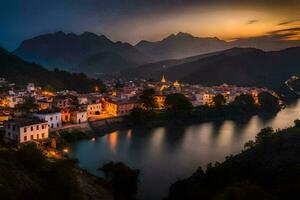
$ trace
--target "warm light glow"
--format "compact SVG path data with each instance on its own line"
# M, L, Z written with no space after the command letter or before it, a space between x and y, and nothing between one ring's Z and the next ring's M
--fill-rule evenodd
M64 153L68 153L69 152L68 148L64 148L63 151Z
M109 134L107 137L109 145L110 150L114 152L116 151L118 137L118 133L116 132L112 132L114 133Z
M127 139L131 139L132 135L132 130L128 130L127 135Z

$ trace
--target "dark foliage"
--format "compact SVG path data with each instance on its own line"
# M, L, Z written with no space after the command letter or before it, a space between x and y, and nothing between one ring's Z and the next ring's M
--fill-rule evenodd
M223 105L225 105L226 101L225 97L223 97L225 96L221 94L217 94L217 95L213 97L213 100L214 106L219 107Z
M278 98L277 98L271 94L267 92L263 92L258 95L259 105L260 103L260 108L263 112L268 113L276 112L281 109L280 108L278 100Z
M188 99L182 94L176 93L172 94L170 94L166 96L165 102L165 106L167 110L168 113L172 116L172 115L175 116L181 115L189 113L192 109L192 105Z
M1 48L0 49L0 68L1 66L0 76L5 78L9 81L17 84L24 85L28 83L28 82L32 82L40 86L45 87L50 87L54 90L65 90L65 89L78 91L83 93L90 92L94 91L96 86L97 86L103 90L104 86L101 80L91 79L85 75L81 73L71 73L64 71L56 69L54 71L50 71L46 69L39 65L33 63L29 63L15 56Z
M59 160L50 162L45 157L34 145L27 145L18 150L3 148L0 149L0 199L11 200L27 199L38 200L43 199L47 200L64 199L82 199L81 193L77 181L77 176L74 170L75 162L71 160Z
M114 162L110 162L105 164L99 169L102 170L110 181L111 184L114 191L114 192L116 199L124 199L122 198L128 199L132 199L132 195L137 193L138 181L138 177L140 173L139 170L135 170L130 168L123 163L121 162L116 163Z
M147 110L153 110L158 107L158 106L155 99L154 94L155 96L155 91L152 89L145 89L141 95L140 98L142 105L143 108Z
M243 114L254 113L256 112L257 108L255 104L255 102L252 96L247 94L243 94L241 95L236 97L233 103L232 104L233 108L238 112Z
M300 129L297 127L284 130L275 133L272 128L263 129L257 136L255 141L249 142L245 145L246 149L241 153L235 156L227 157L223 163L214 165L208 165L205 172L200 169L187 179L176 182L171 186L168 199L172 200L183 199L190 200L194 199L217 200L247 200L253 199L278 200L293 199L300 195L299 186L300 188L300 161L299 157L300 149Z

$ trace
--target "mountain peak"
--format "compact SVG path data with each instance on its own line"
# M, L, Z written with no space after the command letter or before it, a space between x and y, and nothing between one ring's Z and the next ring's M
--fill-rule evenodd
M81 34L81 36L85 36L94 37L100 37L96 34L91 32L85 32Z
M58 31L53 34L57 35L66 35L66 33L62 31Z
M195 37L191 34L183 32L178 32L176 36L179 37L186 37L193 38Z

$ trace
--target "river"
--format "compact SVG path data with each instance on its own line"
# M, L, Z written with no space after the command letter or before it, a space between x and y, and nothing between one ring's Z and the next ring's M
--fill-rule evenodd
M223 161L227 155L239 153L243 148L244 144L255 137L259 130L265 127L270 126L276 130L286 128L292 125L294 120L300 117L300 100L289 105L272 117L264 119L258 116L253 116L249 120L241 122L227 120L220 122L209 122L186 126L161 127L150 130L125 130L114 132L102 137L97 138L95 141L89 140L80 141L70 145L70 152L68 156L79 159L79 166L98 176L102 176L101 172L96 169L109 161L121 161L133 168L141 169L141 171L138 195L139 199L146 200L157 200L167 196L168 191L170 184L180 179L188 177L200 166L205 167L208 162Z

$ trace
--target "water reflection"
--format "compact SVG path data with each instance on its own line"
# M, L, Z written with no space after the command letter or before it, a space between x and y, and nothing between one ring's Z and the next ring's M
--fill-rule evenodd
M111 160L124 162L130 166L141 170L139 190L139 198L146 200L160 199L167 195L170 184L177 180L190 176L199 166L205 167L208 162L222 161L227 155L239 153L246 142L254 138L261 128L269 126L273 127L274 129L287 127L292 125L294 120L300 116L300 101L289 106L274 116L268 116L264 117L254 116L245 121L228 121L203 123L185 127L176 125L165 127L156 128L152 130L133 129L115 132L99 138L95 142L89 141L81 141L70 146L70 156L74 157L79 159L79 165L84 168L97 175L101 175L97 169L98 167Z
M115 153L117 148L118 137L118 133L116 132L114 132L110 134L107 136L107 138L110 150Z

